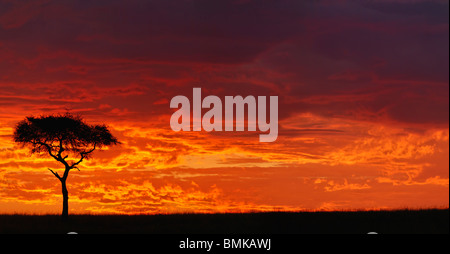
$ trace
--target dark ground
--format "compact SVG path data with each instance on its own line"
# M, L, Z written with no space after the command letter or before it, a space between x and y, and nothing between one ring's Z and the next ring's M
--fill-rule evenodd
M73 231L83 234L214 234L347 234L364 234L374 231L381 234L449 234L449 209L434 209L432 210L408 210L386 211L348 212L284 212L251 213L233 214L190 214L154 215L71 215L68 222L62 222L59 215L0 215L0 233L5 234L63 234Z

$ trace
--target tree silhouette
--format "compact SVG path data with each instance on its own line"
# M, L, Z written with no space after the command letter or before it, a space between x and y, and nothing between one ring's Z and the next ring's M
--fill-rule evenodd
M56 172L49 168L49 170L54 176L60 180L62 187L63 202L62 217L65 221L68 217L68 193L66 183L70 170L74 169L78 169L78 165L85 159L89 158L94 150L107 146L119 144L118 140L113 136L105 125L90 125L85 123L81 116L76 116L69 113L62 115L52 115L35 117L31 115L18 123L15 129L14 136L14 141L20 144L31 148L31 153L41 154L43 153L48 155L57 161L63 164L65 169L62 177ZM69 156L74 159L70 160Z

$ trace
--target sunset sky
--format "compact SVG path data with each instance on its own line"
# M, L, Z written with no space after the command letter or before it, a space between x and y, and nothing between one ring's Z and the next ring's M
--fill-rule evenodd
M223 212L426 208L449 208L449 2L445 0L368 0L355 1L239 0L69 1L36 0L24 1L0 0L0 213L60 213L62 206L61 183L46 168L63 172L63 165L44 155L39 156L13 142L12 135L16 124L27 116L70 112L82 115L87 123L107 125L122 144L94 152L93 157L79 165L80 171L72 170L67 181L69 194L69 213L105 213L138 214L194 212ZM191 98L193 87L201 87L203 96L279 96L279 138L273 143L259 143L259 132L174 132L170 127L170 100L178 94Z

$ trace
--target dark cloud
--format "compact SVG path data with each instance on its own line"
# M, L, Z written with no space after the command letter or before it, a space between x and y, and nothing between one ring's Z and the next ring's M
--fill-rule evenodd
M27 111L34 104L48 104L35 108L44 111L61 110L68 107L87 114L118 115L117 119L126 120L126 113L132 120L169 113L167 104L155 102L166 101L178 94L190 95L193 87L202 87L204 94L231 95L280 95L280 120L298 113L307 112L327 116L367 119L383 112L396 121L410 123L448 123L448 74L449 62L448 3L440 1L345 1L341 3L330 1L184 1L175 3L166 1L99 1L82 3L73 1L38 1L21 2L4 1L0 19L0 53L0 87L2 103L17 104ZM368 113L355 115L355 111ZM103 105L110 105L98 110Z

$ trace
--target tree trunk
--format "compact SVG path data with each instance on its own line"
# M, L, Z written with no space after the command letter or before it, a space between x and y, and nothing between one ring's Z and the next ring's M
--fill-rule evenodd
M66 185L66 179L64 178L62 179L61 180L62 187L63 203L62 216L62 220L65 221L68 219L68 193Z

